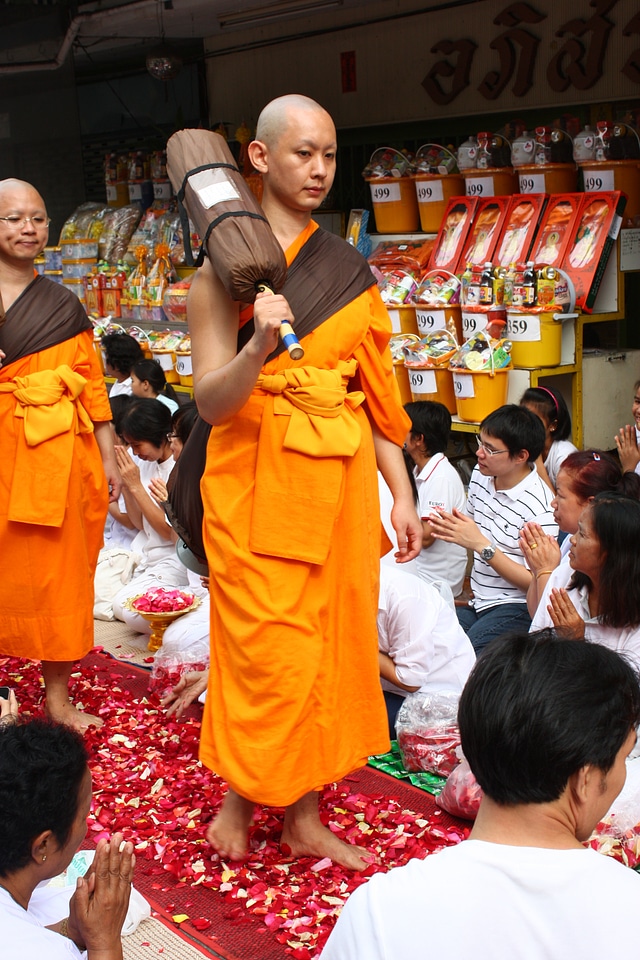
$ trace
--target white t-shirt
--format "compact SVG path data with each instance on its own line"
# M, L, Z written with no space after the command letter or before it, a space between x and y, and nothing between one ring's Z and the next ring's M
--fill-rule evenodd
M636 433L636 444L640 446L640 429L637 428L639 427L635 427ZM636 464L635 471L636 473L640 475L640 461Z
M168 408L172 414L178 409L179 405L176 401L162 394L158 394L156 398L158 400L168 407Z
M390 516L394 501L391 491L379 470L378 472L378 489L379 495L381 520L384 530L391 541L392 547L381 559L381 564L395 568L398 566L396 561L394 555L398 550L397 535L391 523ZM407 572L414 573L417 575L417 559L415 558L407 563L402 564L402 568Z
M466 512L473 519L484 536L507 556L522 566L526 565L519 544L520 533L526 521L535 521L549 534L555 538L558 534L558 527L554 520L550 504L554 494L537 472L535 466L531 466L528 475L511 489L496 491L494 478L481 474L477 465L473 470L469 485ZM470 580L474 596L472 604L477 611L504 603L526 602L525 593L502 577L485 561L475 553Z
M458 622L455 612L438 593L435 587L404 571L385 566L381 568L377 622L379 651L389 655L394 662L398 678L408 686L418 686L422 692L461 692L476 659L472 645ZM387 691L406 696L407 691L382 678L381 685Z
M135 577L141 575L143 571L163 560L168 560L181 566L175 552L175 543L168 539L164 539L151 525L143 515L142 521L143 529L139 531L131 545L131 550L141 556L142 560L136 571ZM148 492L152 478L161 478L166 484L174 465L174 458L171 456L161 464L155 461L139 461L140 477L143 485ZM167 528L171 528L167 520Z
M563 850L513 846L469 840L386 873L375 875L352 894L322 953L322 960L425 960L430 957L448 960L625 960L634 955L632 927L640 895L640 878L634 871L591 849Z
M115 397L121 395L132 395L132 381L131 377L129 377L120 382L116 381L111 385L109 392L109 397Z
M578 450L569 440L559 440L552 443L548 455L544 462L548 475L555 489L558 473L565 459L572 453Z
M588 601L588 590L584 588L568 590L568 595L575 608L585 622L585 640L592 642L597 642L625 656L636 663L640 670L640 624L632 628L616 628L602 625L597 618L591 617ZM532 621L530 630L534 631L553 626L548 609L550 591L554 588L566 588L574 573L567 556L555 569L547 581L544 592Z
M419 514L422 520L428 517L436 507L441 507L450 513L454 507L464 510L466 500L462 480L454 467L443 453L434 454L421 470L414 469L419 499ZM467 550L459 545L437 540L429 547L422 550L416 559L418 575L426 581L443 580L449 584L455 597L462 592L467 563Z
M85 957L87 953L82 953L70 939L47 929L34 917L15 902L4 888L0 888L0 956L7 958L19 958L19 960L80 960Z

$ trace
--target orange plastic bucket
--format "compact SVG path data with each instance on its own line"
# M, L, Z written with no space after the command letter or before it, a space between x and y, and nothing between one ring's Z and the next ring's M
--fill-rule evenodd
M623 215L624 219L632 218L640 214L640 160L621 160L615 161L589 161L580 164L583 174L585 191L592 192L615 190L620 190L627 194L627 202Z
M180 384L184 386L193 386L193 377L192 358L191 351L176 351L176 371L178 375Z
M559 163L555 164L528 164L517 167L520 194L545 193L549 194L562 193L571 193L576 191L577 179L577 166L572 163Z
M180 378L175 368L176 360L176 354L170 350L157 350L152 348L152 358L158 361L164 372L167 383L180 383Z
M505 195L510 195L518 192L518 178L513 168L509 167L489 168L484 169L474 168L462 171L465 182L465 194L468 196L485 197Z
M453 378L450 370L446 367L436 367L430 366L420 367L412 366L406 368L413 401L434 401L442 403L452 415L456 413L456 401L454 391Z
M464 196L465 191L464 180L462 174L446 174L442 175L416 174L413 178L415 185L421 228L424 233L437 233L440 228L442 219L449 200L453 196Z
M376 229L380 233L413 233L418 231L420 221L417 198L413 180L409 177L383 177L381 178L366 178L370 186Z
M466 422L479 423L492 412L506 403L508 384L509 366L493 371L471 371L456 369L451 371L452 375L457 412L459 419Z

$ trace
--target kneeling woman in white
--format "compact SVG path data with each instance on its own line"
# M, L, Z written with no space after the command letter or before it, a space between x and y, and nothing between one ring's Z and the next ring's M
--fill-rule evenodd
M640 501L617 493L600 493L581 513L568 556L551 574L531 625L531 632L553 625L564 638L597 642L626 655L640 667L640 519Z
M380 588L377 619L380 675L388 713L390 738L395 738L395 719L405 696L410 692L461 692L476 659L471 643L458 621L452 604L446 601L435 586L413 575L382 563L380 573Z
M171 429L171 415L167 407L155 399L135 399L127 410L121 421L120 428L122 436L140 462L139 467L124 447L116 446L116 455L123 482L123 490L128 514L139 531L130 549L142 558L132 580L120 590L113 602L114 615L140 633L149 632L149 626L145 620L127 609L126 601L154 587L177 588L186 587L189 582L188 571L180 562L175 551L177 535L167 521L164 511L149 492L155 479L160 479L166 483L175 463L168 437Z

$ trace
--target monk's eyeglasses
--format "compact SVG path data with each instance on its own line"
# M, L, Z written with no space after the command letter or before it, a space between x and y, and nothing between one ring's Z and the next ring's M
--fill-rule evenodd
M13 227L25 225L30 222L35 229L43 229L48 227L51 222L50 218L39 215L28 217L16 216L0 217L0 221L3 221Z

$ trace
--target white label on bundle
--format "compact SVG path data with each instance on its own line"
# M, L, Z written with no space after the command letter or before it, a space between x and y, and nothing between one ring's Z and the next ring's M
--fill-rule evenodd
M174 366L172 354L170 352L164 353L157 353L152 351L152 355L153 359L157 360L164 371L173 370Z
M129 182L128 187L129 197L130 201L142 200L142 188L141 184L137 183Z
M192 358L190 353L186 355L177 355L176 360L176 370L179 375L188 376L192 375L193 372L192 367Z
M475 396L473 380L472 374L463 374L454 371L453 374L454 392L456 397L461 398L474 398Z
M195 192L203 206L208 209L222 202L240 199L240 195L232 181L228 177L225 171L220 169L209 169L191 175L188 179L189 184Z
M416 190L417 198L419 203L425 203L443 201L443 186L441 180L434 180L433 182L423 181L416 181Z
M399 182L391 183L381 183L377 184L373 182L370 185L372 201L376 203L397 202L401 200L401 191Z
M483 177L481 178L466 178L465 187L465 192L467 196L478 197L494 196L494 186L493 177Z
M445 311L441 309L427 310L416 308L416 320L418 332L422 335L437 330L442 330L446 328Z
M435 371L432 369L414 369L408 368L409 380L412 393L417 394L433 394L437 392Z
M401 330L400 311L396 309L391 309L387 308L388 313L392 328L392 331L394 334L403 332Z
M117 201L117 187L115 184L107 183L106 186L106 197L108 202Z
M466 312L462 310L462 327L463 337L465 340L469 338L480 331L485 330L487 325L487 317L486 313L478 313Z
M583 171L584 179L584 188L585 192L593 192L610 191L615 189L614 182L614 173L613 169L606 169L601 171Z
M520 193L530 194L533 193L545 193L545 177L544 173L539 173L537 174L519 174L519 187Z
M506 336L513 341L525 342L537 341L541 341L541 327L539 314L533 314L507 313L507 319Z

